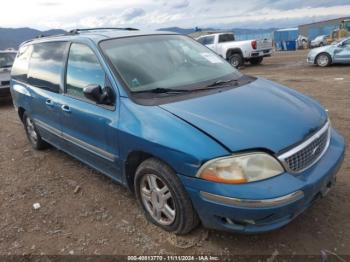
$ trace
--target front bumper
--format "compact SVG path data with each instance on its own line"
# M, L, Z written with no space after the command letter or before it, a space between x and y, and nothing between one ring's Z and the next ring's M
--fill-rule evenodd
M311 64L315 64L315 62L316 56L311 56L310 54L307 58L307 63Z
M344 139L334 130L332 130L331 142L327 151L321 159L314 166L300 174L296 175L285 173L276 177L262 181L239 185L219 184L191 177L181 176L180 177L192 200L194 206L202 222L205 227L228 231L247 233L254 233L270 231L281 227L287 224L306 209L312 205L316 199L326 194L331 186L335 183L335 176L342 163L344 157L345 147Z

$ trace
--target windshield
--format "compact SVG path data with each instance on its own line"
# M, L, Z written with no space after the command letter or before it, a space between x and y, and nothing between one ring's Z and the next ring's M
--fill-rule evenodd
M12 67L16 54L14 53L0 53L0 68L3 68Z
M103 41L100 45L102 50L109 59L118 73L122 78L131 92L144 92L150 90L161 89L183 89L190 90L206 86L216 81L227 81L240 78L242 75L227 62L199 43L188 37L180 35L150 35L136 37L122 38Z

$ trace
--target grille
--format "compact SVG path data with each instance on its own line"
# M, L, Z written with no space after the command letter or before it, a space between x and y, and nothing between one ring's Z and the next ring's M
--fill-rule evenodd
M1 85L4 86L10 85L10 81L1 81Z
M322 129L317 132L310 138L304 142L300 145L279 157L279 158L284 164L286 169L291 172L298 173L303 171L310 167L318 161L322 156L328 147L330 138L329 132L330 128L328 122Z

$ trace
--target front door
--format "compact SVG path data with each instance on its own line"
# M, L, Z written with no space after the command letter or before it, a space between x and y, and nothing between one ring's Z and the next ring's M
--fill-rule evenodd
M118 115L115 106L108 106L98 105L94 102L84 97L83 90L87 86L92 84L99 85L103 88L108 85L111 87L104 71L96 55L88 45L77 43L72 43L70 49L67 64L65 82L65 94L62 101L61 110L62 135L65 141L65 150L79 159L106 174L120 181L120 173L118 161L118 145L116 128L118 121Z
M334 62L341 63L350 63L350 39L344 41L342 46L336 48L336 49L334 52Z

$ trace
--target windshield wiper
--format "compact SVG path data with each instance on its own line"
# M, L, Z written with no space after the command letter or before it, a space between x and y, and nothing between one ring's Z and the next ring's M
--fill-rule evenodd
M154 89L138 91L134 91L133 93L155 93L159 94L166 93L178 93L191 92L192 90L183 89L179 89L163 88L156 88Z
M157 88L148 90L136 91L132 92L135 93L148 93L167 94L171 94L188 93L193 92L202 91L224 87L230 86L229 83L234 82L234 86L238 84L238 80L236 79L232 79L230 80L219 80L203 88L189 89L182 89L162 88Z
M208 85L207 87L212 87L223 86L223 85L225 86L230 83L233 82L237 85L238 79L231 79L229 80L218 80L213 83Z

